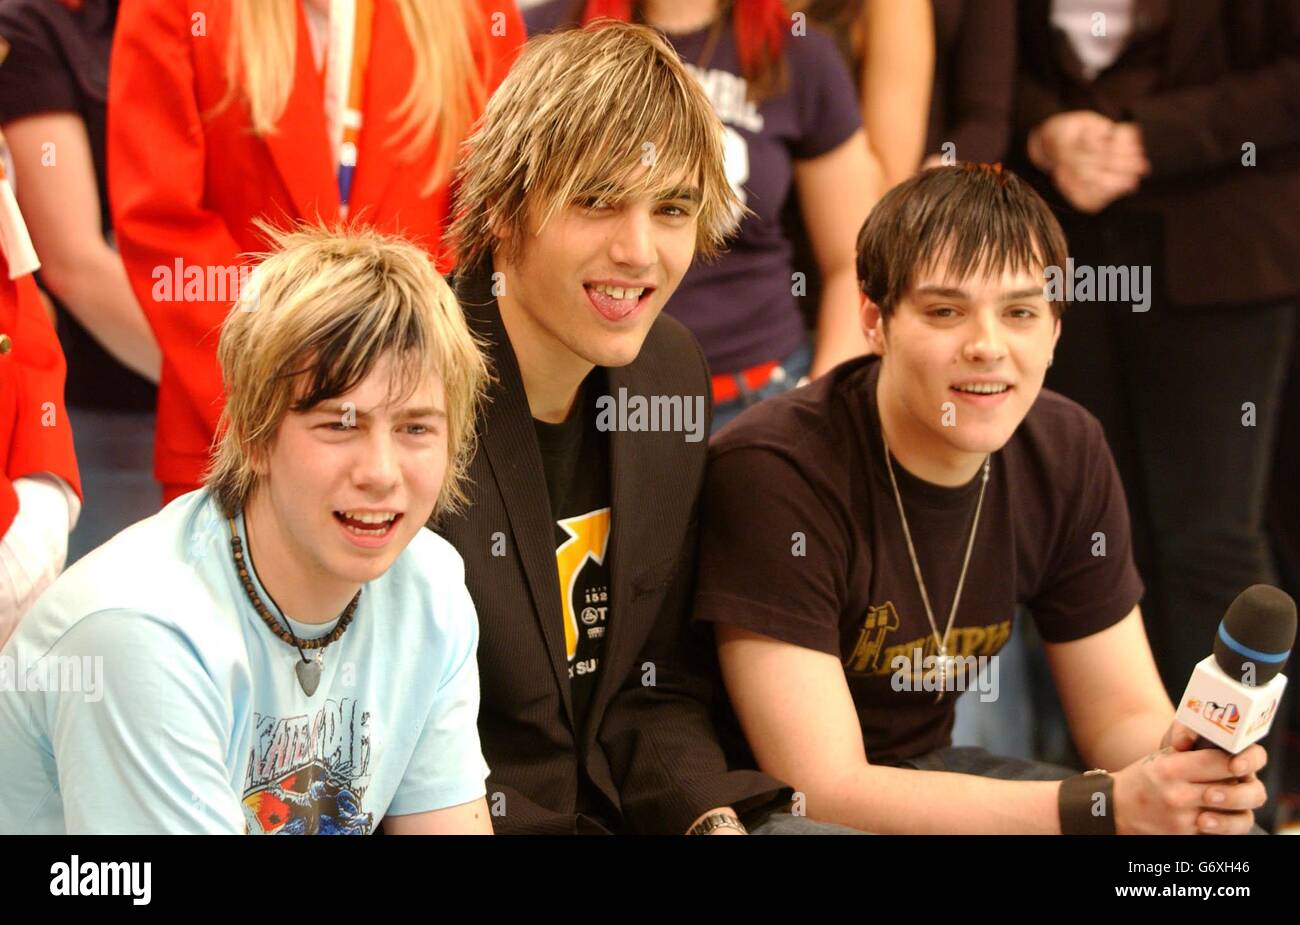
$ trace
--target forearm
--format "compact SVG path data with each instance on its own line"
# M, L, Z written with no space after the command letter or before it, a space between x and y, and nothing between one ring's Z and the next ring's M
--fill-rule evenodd
M867 352L867 345L861 326L856 278L853 267L844 267L824 277L819 310L819 319L815 337L814 352L810 376L816 378L840 363Z
M123 265L117 254L106 245L73 256L64 264L47 265L42 275L47 286L84 328L117 359L152 382L157 382L160 374L161 358L160 350L143 312L136 301Z
M1110 724L1099 730L1090 741L1080 741L1080 752L1088 767L1101 767L1112 771L1126 766L1159 749L1173 719L1173 709L1154 709L1126 715L1122 720Z
M1060 834L1058 799L1060 783L1056 781L1005 781L957 773L914 770L864 764L839 780L805 789L806 809L810 818L845 825L876 834Z

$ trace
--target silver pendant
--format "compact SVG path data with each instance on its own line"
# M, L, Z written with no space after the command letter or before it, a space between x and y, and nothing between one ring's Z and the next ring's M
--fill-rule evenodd
M315 660L298 660L295 665L295 671L300 685L305 693L309 697L313 696L319 685L322 670L323 650L318 650Z
M934 684L937 691L936 703L941 701L947 688L948 679L955 675L955 658L942 651L936 657L934 672Z

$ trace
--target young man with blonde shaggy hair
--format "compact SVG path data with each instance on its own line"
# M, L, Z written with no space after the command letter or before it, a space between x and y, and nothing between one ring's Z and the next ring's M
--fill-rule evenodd
M532 40L489 104L461 167L454 236L461 264L456 291L477 332L490 344L495 378L480 420L482 445L470 468L470 507L443 528L466 562L466 578L484 630L480 658L484 689L480 734L492 772L487 789L495 828L505 833L744 833L747 824L761 831L798 829L807 822L773 810L782 786L756 770L729 770L711 720L711 676L686 630L695 555L695 515L705 456L709 377L700 349L683 326L660 313L696 254L715 254L732 226L733 195L723 171L721 127L704 94L660 35L644 27L617 23ZM654 419L643 412L652 398L674 411Z
M369 833L383 817L387 832L491 832L484 796L485 768L477 735L476 620L456 551L421 526L463 502L465 467L473 452L473 421L485 378L484 360L449 289L420 249L364 230L339 234L303 229L271 234L278 248L262 262L222 330L218 348L228 397L220 445L205 489L186 494L76 563L40 600L0 656L11 675L0 696L0 831L38 833Z

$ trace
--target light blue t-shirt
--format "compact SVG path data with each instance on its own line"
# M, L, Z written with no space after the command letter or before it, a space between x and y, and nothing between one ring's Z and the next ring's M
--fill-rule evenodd
M319 688L308 698L294 674L298 651L272 633L250 603L234 569L228 524L206 490L181 496L156 515L127 529L67 570L38 600L0 653L0 833L370 833L384 816L412 814L463 804L484 796L487 772L478 737L477 618L464 583L463 561L449 543L422 528L384 576L365 584L353 621L341 638L326 648ZM293 623L298 636L326 635L334 626ZM248 550L242 519L236 525Z

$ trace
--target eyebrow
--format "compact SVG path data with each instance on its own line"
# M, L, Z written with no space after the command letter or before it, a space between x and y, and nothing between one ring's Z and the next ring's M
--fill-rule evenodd
M702 201L702 194L699 188L695 186L679 186L661 192L655 195L655 199L659 201L674 200L680 200L695 203Z
M915 291L915 295L919 296L930 295L946 298L969 300L971 295L962 288L931 285L918 287ZM1001 293L1001 301L1008 302L1037 297L1041 297L1045 294L1043 287L1035 287Z
M360 409L347 410L340 404L331 404L314 407L308 413L325 415L333 417L343 417L349 413L354 414L357 419L368 420L372 417L372 412ZM447 416L444 410L431 406L403 409L397 416L398 420L409 420L419 418L437 418L446 420Z

